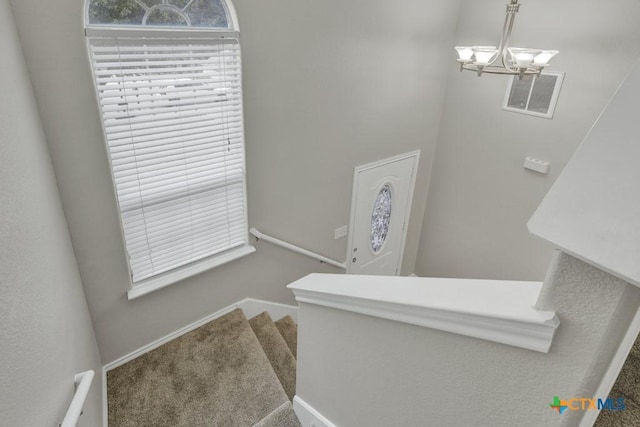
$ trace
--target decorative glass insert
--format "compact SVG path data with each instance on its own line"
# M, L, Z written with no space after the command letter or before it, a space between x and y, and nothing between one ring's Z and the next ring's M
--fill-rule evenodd
M89 24L106 25L116 25L137 26L141 25L171 27L231 28L230 20L222 0L90 0L88 13Z
M392 206L392 192L389 184L385 184L379 192L375 200L372 213L371 222L371 235L370 239L371 243L371 247L374 253L378 253L381 249L385 242L388 234L391 216Z

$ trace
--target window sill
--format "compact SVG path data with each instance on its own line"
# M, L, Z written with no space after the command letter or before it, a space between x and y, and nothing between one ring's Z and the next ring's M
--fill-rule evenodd
M183 280L208 270L225 264L255 252L255 248L250 245L245 245L231 250L222 254L217 255L164 274L158 277L148 279L133 286L127 293L128 300L132 300Z

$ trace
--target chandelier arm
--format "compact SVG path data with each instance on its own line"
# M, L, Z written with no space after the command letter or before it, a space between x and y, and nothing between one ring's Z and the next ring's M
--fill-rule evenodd
M541 52L546 55L547 61L559 52L557 51L542 51L530 49L525 49L513 50L516 48L510 48L511 39L516 15L519 11L520 5L518 0L510 0L506 7L506 15L498 49L491 47L476 46L472 47L456 47L459 53L460 71L466 70L476 72L480 78L483 73L491 74L514 75L522 78L529 75L540 75L547 64L536 64L535 59ZM494 51L491 58L486 63L486 53L490 51ZM474 54L467 55L470 49ZM478 57L479 53L483 53L485 56ZM522 58L519 57L520 53L524 54ZM527 55L533 58L527 58ZM511 56L513 52L513 59Z
M512 75L540 75L540 69L530 67L521 71L520 69L516 70L512 70L499 66L480 66L472 64L462 64L462 69L465 70L477 72L481 70L483 74L489 74Z

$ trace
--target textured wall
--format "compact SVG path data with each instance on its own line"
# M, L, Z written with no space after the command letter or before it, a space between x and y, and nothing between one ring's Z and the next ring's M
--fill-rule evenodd
M416 270L419 275L441 277L460 277L526 280L542 280L551 255L551 248L528 234L526 224L540 202L640 54L640 27L636 24L640 11L640 2L633 0L619 0L614 5L598 0L544 0L524 1L516 20L512 43L516 46L560 49L560 54L553 60L551 70L567 72L554 119L549 120L501 110L508 78L497 76L476 77L473 73L459 73L454 62L455 54L452 48L442 62L449 72L447 93ZM504 17L504 0L464 1L456 35L456 44L497 44ZM527 155L551 161L551 174L543 176L524 170L522 164Z
M62 419L74 393L74 375L89 368L97 371L80 425L97 426L101 424L101 364L88 310L55 181L54 174L8 1L0 0L0 112L0 424L4 426L57 426Z
M355 166L418 148L423 149L403 271L413 272L444 91L446 69L432 59L445 57L452 44L459 1L437 0L405 0L401 2L337 1L302 2L290 0L263 2L240 0L235 2L242 29L250 225L337 259L345 259L346 239L333 241L333 230L348 222L352 173ZM129 283L116 208L83 35L83 0L14 0L13 5L52 158L103 361L108 362L151 341L247 296L286 303L294 302L286 284L313 271L338 272L333 269L261 242L256 254L130 302L125 297Z
M299 325L297 394L335 424L347 426L452 426L503 427L576 426L581 416L581 412L567 412L561 417L549 407L555 395L568 398L591 396L633 316L640 306L640 289L626 283L570 256L558 253L550 269L539 300L539 308L556 311L561 323L549 353L545 354L434 330L301 303L298 318Z

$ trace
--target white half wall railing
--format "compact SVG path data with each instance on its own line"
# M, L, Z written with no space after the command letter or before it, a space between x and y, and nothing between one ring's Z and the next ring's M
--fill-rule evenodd
M340 262L297 246L279 239L262 233L255 228L251 228L250 233L259 240L262 240L306 256L320 261L320 262L328 264L338 268L346 270L347 267L345 262Z
M317 274L311 274L287 286L293 291L297 302L327 307L449 332L545 353L549 351L556 331L560 322L555 312L534 309L542 286L540 282L403 277Z
M84 372L77 374L74 379L76 390L63 421L59 426L62 427L76 427L79 418L82 414L83 408L85 402L95 373L92 369Z

